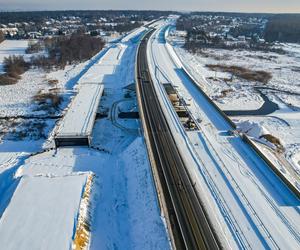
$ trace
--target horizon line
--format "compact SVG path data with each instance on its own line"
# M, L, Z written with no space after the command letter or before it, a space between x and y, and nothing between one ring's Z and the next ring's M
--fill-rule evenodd
M95 11L93 12L100 11L135 11L139 12L139 11L168 12L189 13L198 13L196 12L203 13L226 13L231 14L229 13L236 14L275 14L273 15L280 14L289 14L300 15L300 12L254 12L248 11L250 12L244 11L232 11L212 10L167 10L147 9L96 9L65 9L61 8L63 9L39 9L41 10L35 9L27 9L29 10L21 9L0 9L0 13L6 12L47 12L45 11L52 12L65 11L69 12L74 11Z

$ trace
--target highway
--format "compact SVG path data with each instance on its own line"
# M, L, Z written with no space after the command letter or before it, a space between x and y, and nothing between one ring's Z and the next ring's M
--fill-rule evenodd
M171 132L158 98L148 69L147 48L147 44L154 31L153 29L145 35L140 44L137 55L136 69L137 85L137 94L141 119L151 161L151 165L153 169L154 178L158 177L159 186L163 195L166 206L168 221L169 227L173 241L174 247L178 249L219 249L219 243L200 201L198 195L193 186L185 165ZM159 176L155 176L157 172Z
M260 157L239 137L226 132L231 129L230 125L201 93L194 82L189 78L180 66L174 55L167 46L164 36L167 24L163 24L149 39L147 54L149 71L152 77L152 82L155 87L161 106L164 104L163 113L168 122L172 137L176 139L178 150L188 152L195 157L198 164L197 170L187 166L188 172L193 171L192 179L197 193L201 189L205 189L208 199L213 203L214 213L210 218L220 225L218 233L227 247L242 249L300 249L300 201L274 173ZM165 82L173 84L183 99L191 103L189 109L199 123L200 131L184 131L162 86Z

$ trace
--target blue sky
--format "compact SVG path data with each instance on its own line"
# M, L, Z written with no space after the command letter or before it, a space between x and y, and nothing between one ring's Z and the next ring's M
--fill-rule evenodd
M0 0L0 10L47 10L70 9L148 9L163 10L208 11L229 11L252 12L287 12L300 13L300 0L224 0L163 0L153 0L149 1L143 0Z

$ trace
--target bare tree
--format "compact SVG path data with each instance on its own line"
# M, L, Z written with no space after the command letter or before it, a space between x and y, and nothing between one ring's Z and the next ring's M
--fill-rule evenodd
M5 40L5 36L3 32L0 31L0 43L4 41Z

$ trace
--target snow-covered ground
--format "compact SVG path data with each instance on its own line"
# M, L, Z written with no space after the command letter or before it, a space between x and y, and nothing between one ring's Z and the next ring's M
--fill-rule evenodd
M31 158L32 154L43 151L48 136L55 125L56 119L43 118L39 119L34 118L26 119L19 116L38 116L51 115L45 110L39 110L32 98L40 91L46 93L57 87L64 99L63 108L67 104L74 85L90 62L80 64L68 66L63 70L55 71L48 73L33 69L26 72L16 84L0 87L0 99L1 133L0 154L0 197L0 230L7 232L1 234L1 242L10 243L6 245L6 249L18 249L21 245L25 250L31 244L31 249L40 249L48 244L51 249L54 243L60 248L65 247L69 248L72 237L78 211L79 204L84 183L83 177L66 177L55 174L51 161L52 171L45 165L36 173L28 171L25 178L20 172L16 177L15 172L22 166L27 164L26 160ZM41 131L44 137L36 135L36 124ZM60 199L69 196L68 204L63 203ZM13 233L20 225L24 226L23 230L18 230L19 234ZM58 81L54 86L48 83L49 79ZM50 179L56 175L57 179ZM51 236L50 230L54 230ZM56 231L60 235L54 235ZM24 210L19 208L24 206ZM21 211L17 215L16 211ZM28 234L27 239L24 234ZM13 235L14 240L10 239Z
M193 157L189 163L188 168L195 183L195 187L208 207L211 218L221 238L225 248L252 248L256 249L271 248L299 248L300 243L299 232L299 201L294 195L252 149L237 136L228 132L231 128L225 119L215 109L183 71L181 63L176 54L164 41L164 29L160 30L154 34L149 47L148 59L151 66L150 70L158 93L174 137L177 141L179 148L183 153L185 149L184 159L190 153ZM184 131L174 112L162 85L167 82L173 83L179 94L186 102L190 103L189 109L197 122L200 129L199 131ZM194 160L197 164L197 168L192 168Z
M97 120L92 135L92 146L104 152L106 158L101 168L96 171L98 177L95 212L94 217L95 221L91 241L91 249L169 249L169 244L164 225L158 207L158 203L144 141L138 131L140 127L139 120L129 119L119 119L117 114L121 111L130 112L136 104L135 93L126 88L134 84L134 76L135 54L137 44L125 39L123 45L114 47L109 56L104 56L98 64L113 65L113 73L109 72L103 76L103 80L105 87L104 94L100 103L99 112L104 112L109 116Z
M281 44L286 54L281 54L270 52L251 51L241 50L204 49L202 53L195 54L191 54L181 47L182 43L181 37L169 36L169 39L175 47L175 51L182 60L189 71L199 83L203 89L216 103L222 110L257 110L262 106L264 102L259 92L253 87L257 88L264 93L269 100L278 105L278 110L267 115L247 116L234 116L233 119L238 123L247 120L254 122L265 128L274 136L278 138L284 147L284 151L280 154L287 160L286 164L290 165L291 174L296 177L300 170L300 163L298 159L300 158L300 86L299 82L300 74L300 44ZM272 79L266 84L249 81L236 77L232 77L230 73L214 71L206 67L207 64L234 66L238 66L253 70L263 70L272 74ZM296 178L299 183L300 176Z
M218 49L207 49L201 54L192 54L181 48L177 48L177 52L186 63L193 71L198 79L205 85L205 89L209 95L215 99L220 107L225 110L236 109L243 109L244 105L248 110L254 107L259 108L262 101L253 90L251 87L256 86L275 88L273 91L266 91L270 96L279 94L282 98L282 102L296 106L299 106L299 101L300 97L292 94L286 94L281 91L288 91L300 93L299 86L297 80L300 76L300 64L299 60L300 54L300 46L294 45L292 51L290 47L285 47L287 52L286 54L269 53L257 51L234 51ZM253 82L234 77L231 80L231 74L224 72L210 70L204 65L217 64L231 66L238 66L253 70L263 70L272 74L272 79L266 84L262 84L258 82ZM227 96L221 97L221 90L232 90Z
M86 175L78 175L74 176L67 176L49 178L48 176L22 177L11 199L9 204L3 214L0 221L0 240L5 249L70 249L72 243L72 239L75 221L74 220L77 216L79 204L81 197L82 190L86 180Z
M52 248L59 249L70 248L82 193L86 176L60 175L53 170L54 162L49 161L36 173L27 169L27 160L31 159L32 155L38 152L42 152L48 143L43 137L34 137L34 130L35 122L45 123L44 134L47 138L54 127L56 119L43 118L37 119L9 118L13 116L38 116L51 115L45 110L38 110L32 99L39 91L46 92L57 86L64 99L63 108L68 103L71 87L76 83L77 79L88 65L90 62L69 66L63 70L47 73L36 70L28 70L16 84L8 86L0 86L0 110L2 131L8 130L7 134L1 134L0 153L0 177L1 181L0 188L1 197L0 202L0 218L1 242L7 243L5 249L31 249ZM47 82L50 78L58 81L55 87ZM25 177L20 170L21 166L27 170ZM22 225L22 230L18 230L18 235L14 231ZM52 169L48 169L47 165L51 165ZM19 175L14 175L17 170ZM70 198L62 201L66 197Z
M12 130L2 138L0 146L0 232L0 242L5 244L5 249L70 249L74 238L81 199L87 176L91 172L95 174L92 190L90 211L91 217L91 238L89 249L170 249L170 244L158 203L144 140L139 133L140 123L135 119L118 119L119 112L136 111L136 103L135 92L126 86L134 86L134 68L137 39L143 32L143 28L112 48L106 48L92 59L84 63L67 67L63 70L47 73L31 70L25 73L17 84L0 88L0 116L49 116L46 110L37 110L32 98L40 91L46 93L57 87L64 101L60 108L66 107L74 93L73 89L78 82L102 78L104 86L104 95L100 102L99 112L106 111L107 117L96 120L92 135L92 148L71 147L55 149L48 148L53 145L51 136L46 140L42 138L33 140L32 131L24 137L20 136L17 141L14 135L16 131ZM55 124L57 118L42 118L46 123L45 133L48 137ZM2 119L4 126L12 126L10 119ZM58 80L54 86L49 84L49 80ZM110 65L114 70L106 71L106 65ZM53 115L61 115L60 109Z
M2 64L5 57L8 57L14 55L24 55L26 50L28 46L28 40L6 40L1 43L0 44L0 75L3 71L3 64Z

